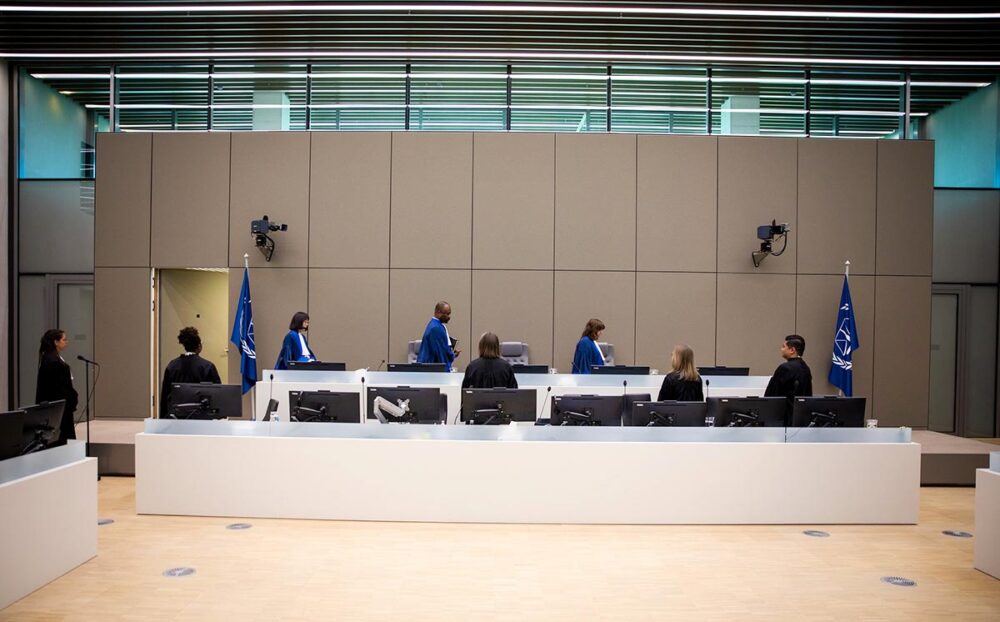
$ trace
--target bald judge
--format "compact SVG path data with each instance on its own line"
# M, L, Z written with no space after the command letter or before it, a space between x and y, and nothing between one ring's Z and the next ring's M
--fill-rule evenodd
M435 305L434 316L429 320L422 338L419 352L417 358L417 363L444 363L449 372L452 368L452 362L460 355L461 350L453 348L456 342L451 339L446 326L451 316L451 308L449 302L441 301Z

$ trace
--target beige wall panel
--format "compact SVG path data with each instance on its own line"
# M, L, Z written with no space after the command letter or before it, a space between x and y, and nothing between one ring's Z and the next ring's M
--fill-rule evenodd
M798 237L796 217L797 151L797 139L742 137L719 137L718 270L724 272L767 273L794 273L796 269L796 246ZM787 252L779 257L767 257L759 268L755 269L751 260L751 252L760 248L755 229L760 225L769 224L773 220L789 224L792 230L788 238Z
M785 336L795 332L795 275L759 275L718 274L717 364L728 366L750 366L750 375L770 375L782 361L779 350Z
M929 141L904 141L882 140L877 142L878 161L877 224L877 251L876 272L881 275L909 275L930 276L932 269L933 231L933 191L934 143Z
M95 299L94 358L101 363L101 375L92 405L93 413L102 418L147 418L151 411L151 291L150 270L146 268L108 268L96 267L95 272ZM80 395L79 415L85 405L84 378L75 378L75 385Z
M635 322L635 274L631 272L579 272L557 271L555 278L554 331L554 366L562 373L570 373L575 348L589 318L600 318L608 327L600 340L615 344L615 364L634 364Z
M387 268L389 264L389 211L391 146L392 134L386 133L317 132L312 135L309 230L310 267L368 267Z
M798 269L799 273L834 274L842 273L845 260L850 260L852 274L874 274L875 260L876 140L826 140L804 139L798 141L798 232L794 234L798 243Z
M310 324L316 327L309 342L324 361L346 362L348 370L368 367L375 369L388 355L388 314L389 280L388 269L309 269L309 290Z
M549 271L512 271L478 270L473 272L471 341L468 350L470 361L478 355L478 344L480 336L485 332L495 332L502 341L520 341L528 343L530 360L534 364L551 364L553 337L553 273Z
M665 373L670 369L670 362L673 346L680 343L688 344L695 352L695 364L699 366L713 365L715 360L716 336L716 273L639 273L637 277L636 310L636 363L642 365L648 365Z
M151 133L97 133L96 165L95 248L95 265L101 267L148 267L150 259L150 227Z
M434 305L441 300L449 302L452 308L452 317L447 327L450 336L459 340L458 348L463 352L454 364L463 370L471 360L470 355L476 352L471 340L471 270L409 270L397 269L390 271L389 347L389 362L407 362L407 342L421 338L427 323L433 315Z
M151 251L152 265L156 267L226 267L228 263L229 201L230 183L230 133L156 133L153 138L152 207Z
M637 264L638 270L710 272L716 270L718 138L714 137L688 136L639 136L637 164Z
M617 134L557 134L556 139L555 263L557 269L603 270L634 270L636 242L636 136Z
M495 269L553 269L555 135L551 134L484 133L475 135L473 189L473 267Z
M839 390L828 383L828 378L843 280L842 275L799 275L797 279L796 332L804 337L807 345L804 358L813 373L813 392L818 395L836 395ZM854 306L860 346L853 354L853 374L854 396L868 398L868 411L872 412L873 364L875 349L875 279L871 276L851 275L850 288Z
M472 237L472 133L421 133L393 133L390 225L391 229L391 266L397 268L470 268Z
M298 311L310 312L307 306L307 270L303 268L259 268L250 270L250 284L259 380L267 382L262 370L273 368L293 314ZM243 269L230 269L229 274L229 314L228 323L231 329L243 279ZM232 345L229 349L229 383L240 384L240 358L238 348ZM336 329L329 325L309 322L316 333L334 333ZM318 349L317 353L321 358L327 356L324 351ZM308 339L311 344L314 338L311 329ZM244 399L245 410L249 403Z
M306 267L308 257L308 228L310 134L303 132L249 132L232 134L232 160L229 258L231 267L243 267L243 253L249 254L250 265L261 267ZM272 233L277 248L270 263L266 262L264 257L256 248L249 232L251 220L259 219L268 214L271 221L288 225L288 231Z
M875 292L876 298L875 313L876 349L874 364L874 404L873 413L881 426L895 426L926 427L928 420L928 401L931 295L931 279L927 277L886 277L876 277Z

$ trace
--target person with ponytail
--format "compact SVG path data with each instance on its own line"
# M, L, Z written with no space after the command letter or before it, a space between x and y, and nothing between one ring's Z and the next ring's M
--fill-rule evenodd
M66 400L60 428L60 440L76 439L74 415L78 404L78 395L73 386L73 377L70 367L61 356L61 352L67 347L68 341L65 331L58 329L50 329L44 333L41 339L39 353L39 363L35 399L36 403Z

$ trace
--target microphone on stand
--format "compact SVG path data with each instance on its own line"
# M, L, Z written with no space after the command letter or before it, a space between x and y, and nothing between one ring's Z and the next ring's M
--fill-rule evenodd
M545 411L549 404L549 395L551 391L552 387L548 386L546 390L546 394L543 403L543 407L539 416L537 419L539 420L544 419L544 415Z
M99 366L100 365L96 362L92 360L88 359L81 355L78 355L76 358L79 360L91 365Z
M380 371L382 367L386 362L386 359L382 359L375 371Z

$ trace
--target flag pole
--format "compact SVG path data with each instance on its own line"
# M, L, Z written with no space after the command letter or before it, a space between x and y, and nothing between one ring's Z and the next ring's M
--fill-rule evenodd
M252 394L251 397L251 421L256 421L256 384L251 389ZM248 261L249 256L248 253L244 253L244 260L245 270L248 274L249 270L249 266Z

